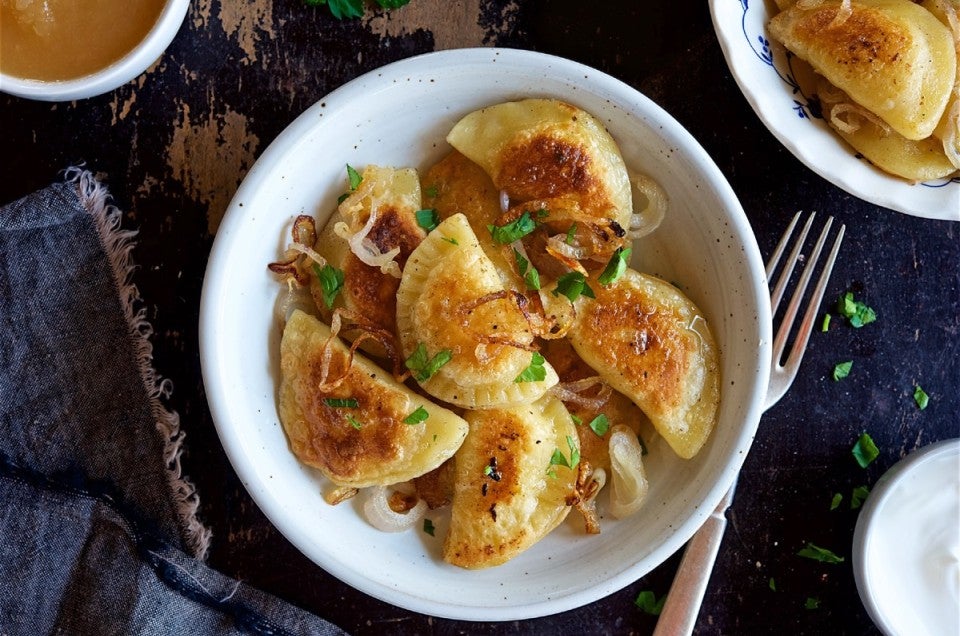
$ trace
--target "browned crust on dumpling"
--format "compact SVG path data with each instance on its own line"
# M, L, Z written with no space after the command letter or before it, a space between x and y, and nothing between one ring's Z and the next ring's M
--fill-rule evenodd
M654 303L644 295L625 285L604 286L595 285L596 302L583 305L579 319L578 338L603 344L594 349L594 354L620 373L631 386L642 388L647 394L656 396L656 401L664 412L679 407L682 401L684 380L688 376L692 355L698 346L697 338L681 327L688 321L678 307ZM621 329L627 324L637 335L630 341L607 337ZM642 364L620 364L617 360L626 360L642 356Z
M481 519L484 524L492 526L497 525L497 507L508 507L521 490L519 460L526 452L526 430L523 421L514 414L502 411L483 411L472 417L471 433L474 437L472 444L483 451L468 458L463 457L456 460L471 462L468 470L461 469L460 474L473 474L473 479L457 482L457 489L476 489L480 494L462 498L471 505L471 510L465 513L472 519ZM505 559L514 554L527 542L528 530L524 528L508 540L497 545L485 544L459 544L450 552L448 560L454 564ZM490 474L485 474L487 465L491 467Z
M563 520L569 511L568 498L573 493L576 470L558 466L551 472L550 457L556 448L568 455L567 440L574 437L573 426L568 413L561 403L548 397L529 405L501 410L472 411L465 414L471 429L455 459L456 480L450 529L444 541L443 558L448 562L465 568L479 568L497 565L510 559L537 542Z
M304 463L319 468L336 483L352 483L372 465L392 463L402 456L405 440L412 431L411 427L395 416L407 407L407 399L387 389L357 367L351 367L341 388L323 392L318 389L322 376L320 356L311 356L296 366L289 360L282 360L283 373L291 384L291 389L303 418L295 434L290 435L291 446L294 453ZM336 378L343 374L348 357L344 351L333 351L328 378ZM357 408L337 408L323 401L328 398L354 398L358 403ZM351 421L350 417L361 425L358 429Z
M551 135L537 134L529 138L525 138L503 149L500 171L495 180L514 198L524 201L575 195L584 209L602 209L612 207L609 198L603 195L601 182L595 177L591 168L592 161L588 152L583 146Z
M391 333L396 333L396 294L401 280L390 274L382 272L380 268L367 265L349 250L346 250L343 264L344 282L342 290L344 306ZM397 247L401 249L395 260L402 269L411 253L427 235L416 222L414 214L409 210L401 210L391 207L383 207L377 210L377 218L367 236L382 254ZM325 308L319 283L314 277L311 282L311 292L318 307Z
M357 487L390 484L408 480L432 470L451 457L464 439L468 426L463 419L416 394L358 353L351 358L347 348L324 324L300 311L295 311L286 324L281 345L281 380L278 404L280 419L294 455L305 464L315 467L336 484ZM427 415L414 425L403 421L421 407ZM328 372L324 373L324 353L330 354ZM350 401L329 403L330 399Z
M839 11L839 5L831 4L813 10L795 24L795 37L803 41L817 41L820 46L831 51L838 64L855 68L867 64L874 67L875 72L880 72L879 67L897 62L901 52L910 42L909 34L898 22L891 20L880 11L869 7L860 7L840 24L827 30Z
M440 217L444 219L456 213L463 213L477 232L495 221L501 212L499 191L482 168L459 152L454 150L437 163L429 168L421 179L425 207L436 209Z

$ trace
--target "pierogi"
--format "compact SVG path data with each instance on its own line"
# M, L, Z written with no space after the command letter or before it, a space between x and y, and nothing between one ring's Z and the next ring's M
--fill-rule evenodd
M906 0L832 0L791 2L786 0L777 4L782 10L767 24L771 35L821 76L812 89L818 97L825 120L847 142L878 167L890 173L914 181L947 177L960 170L960 151L958 145L960 78L957 59L960 34L956 0L926 0L922 4Z
M587 533L599 532L604 510L616 519L641 511L649 483L643 465L644 439L661 435L680 458L691 459L704 446L716 422L719 400L719 353L703 313L672 285L630 269L631 240L655 226L663 209L641 221L635 218L666 202L665 196L648 197L643 211L635 211L630 177L615 141L593 116L558 100L534 99L496 105L466 115L448 135L453 151L425 170L369 165L360 174L348 166L349 186L327 225L319 230L299 216L288 253L269 268L283 277L292 305L303 307L304 294L313 304L284 317L278 411L293 454L337 486L332 504L372 486L364 512L371 524L393 530L410 526L424 508L448 510L449 522L441 554L446 561L467 569L495 566L517 556L563 522L573 507L582 515ZM383 488L396 488L421 503L383 504ZM378 501L375 521L367 511L371 501Z

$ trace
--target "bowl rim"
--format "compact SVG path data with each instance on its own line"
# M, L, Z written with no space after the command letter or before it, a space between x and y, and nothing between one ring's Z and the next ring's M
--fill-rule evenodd
M914 469L943 455L960 455L960 438L951 438L932 443L908 454L897 462L881 476L871 491L858 516L852 541L853 569L855 581L861 601L876 626L887 634L896 634L888 619L889 611L881 604L876 602L874 585L867 573L866 552L874 522L883 511L887 501L896 486L911 475Z
M142 40L122 57L104 68L89 74L73 79L48 81L23 78L0 72L0 91L18 97L40 101L61 102L89 98L107 93L125 84L143 73L161 56L177 34L186 16L191 0L167 0L154 24Z
M376 587L350 569L316 565L352 587L394 605L438 617L480 621L520 620L553 614L591 603L634 582L683 546L709 516L734 481L750 448L763 408L771 352L772 328L764 267L751 226L731 186L698 141L668 113L633 87L592 67L560 57L532 51L492 47L439 51L406 58L369 71L323 96L289 124L265 150L242 181L221 222L211 250L202 289L199 320L201 368L210 410L228 458L253 500L283 535L301 550L299 542L284 525L281 507L252 483L254 476L245 462L244 449L225 419L224 388L216 373L219 346L211 335L217 331L218 301L225 292L225 273L219 270L230 249L231 236L239 231L250 208L242 207L271 175L272 166L281 160L288 147L304 137L315 125L322 113L330 114L364 97L367 81L382 83L402 82L404 76L427 65L434 71L450 65L489 65L494 62L532 65L539 73L548 68L559 76L589 76L593 92L616 95L625 102L640 103L648 115L655 115L657 131L684 149L702 169L704 181L710 184L729 212L729 219L743 239L745 265L758 278L747 294L758 309L758 359L763 361L751 377L755 390L745 410L745 423L731 441L731 453L719 479L712 483L685 522L673 528L673 533L653 551L650 560L657 562L641 573L634 567L580 590L522 605L499 606L492 609L438 602L401 591Z

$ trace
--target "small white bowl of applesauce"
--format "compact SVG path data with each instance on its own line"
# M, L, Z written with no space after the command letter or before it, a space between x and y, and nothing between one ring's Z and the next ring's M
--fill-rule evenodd
M894 466L878 481L859 516L853 542L854 573L861 598L875 624L888 636L930 636L960 633L960 439L952 439L929 445L908 455Z
M96 96L110 91L137 77L159 58L179 30L189 5L189 0L98 0L92 3L73 0L0 0L0 91L21 97L44 101L68 101Z

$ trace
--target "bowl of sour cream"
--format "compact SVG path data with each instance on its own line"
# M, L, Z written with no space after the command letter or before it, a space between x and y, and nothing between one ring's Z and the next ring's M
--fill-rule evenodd
M889 470L877 483L862 510L855 528L853 550L854 572L860 596L873 621L888 636L916 636L960 633L960 439L952 439L929 445L908 455Z
M21 97L45 101L67 101L95 96L108 92L137 77L159 58L179 30L189 6L189 0L98 0L94 2L78 2L74 0L0 0L0 91Z

